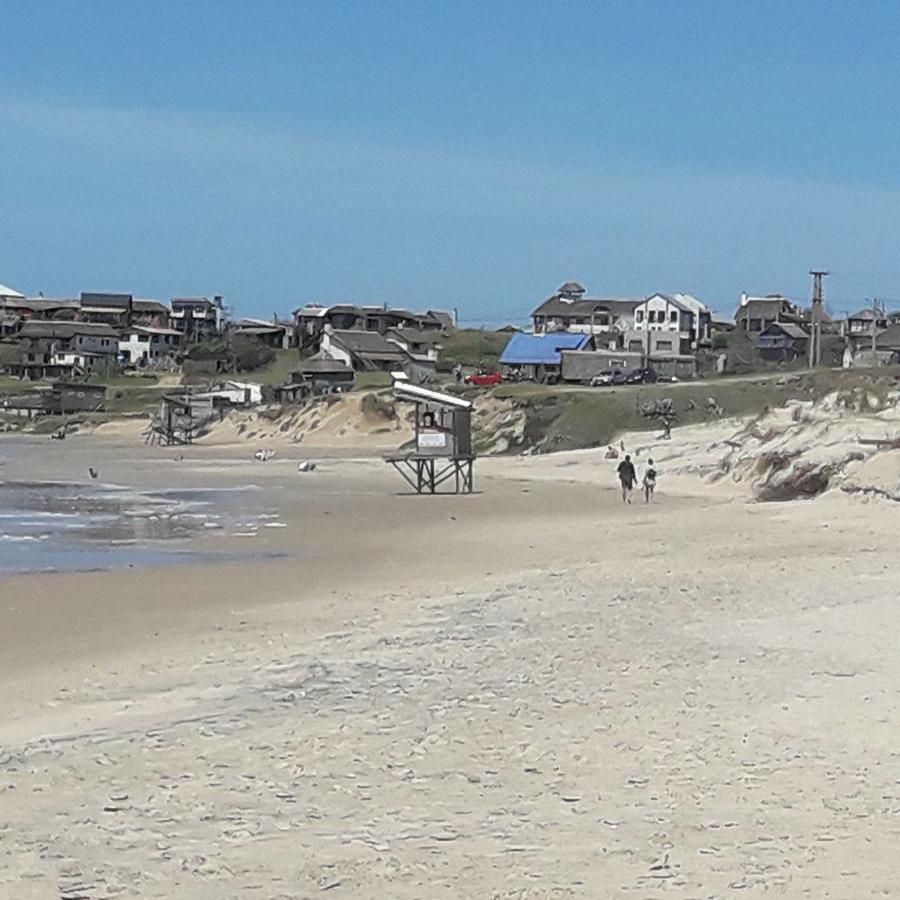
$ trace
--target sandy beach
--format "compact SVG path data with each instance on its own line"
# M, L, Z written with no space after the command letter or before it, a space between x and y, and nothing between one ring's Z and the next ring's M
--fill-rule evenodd
M98 481L141 490L244 491L231 526L190 537L191 548L223 558L87 572L20 574L0 578L2 715L0 735L0 897L148 897L714 897L769 892L784 897L880 897L898 894L893 844L900 836L900 775L895 734L898 709L896 503L829 493L812 502L753 504L737 486L662 476L657 504L623 506L614 487L612 464L596 451L479 461L474 497L414 497L379 459L321 455L315 473L297 473L302 448L284 449L268 464L255 463L246 445L193 446L177 454L115 434L75 437L58 447L34 437L36 450L0 443L1 479L86 481L89 464L100 470Z

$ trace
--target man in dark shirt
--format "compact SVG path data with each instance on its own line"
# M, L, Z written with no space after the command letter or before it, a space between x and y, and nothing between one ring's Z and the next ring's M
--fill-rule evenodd
M630 455L626 455L623 461L618 465L617 470L618 475L622 489L622 498L624 503L631 503L631 494L634 488L637 478L635 468L631 460Z

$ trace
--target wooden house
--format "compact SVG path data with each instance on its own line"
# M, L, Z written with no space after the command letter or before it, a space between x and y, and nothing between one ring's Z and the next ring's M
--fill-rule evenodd
M790 362L807 355L809 343L809 334L797 324L786 322L773 321L756 337L755 346L762 360L770 362Z

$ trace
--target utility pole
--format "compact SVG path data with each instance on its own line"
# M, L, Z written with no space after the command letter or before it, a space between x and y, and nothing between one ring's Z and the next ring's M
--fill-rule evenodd
M880 313L881 318L886 318L886 309L884 301L874 297L872 304L872 309L873 317L871 325L871 338L872 366L878 366L876 339L877 340L879 315Z
M813 278L813 282L811 302L811 326L810 343L808 356L810 369L820 364L822 356L821 339L821 323L824 316L823 305L824 301L823 280L829 273L823 270L810 270L810 274Z

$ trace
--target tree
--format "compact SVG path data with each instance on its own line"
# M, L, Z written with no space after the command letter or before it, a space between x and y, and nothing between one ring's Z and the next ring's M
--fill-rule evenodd
M235 371L241 372L250 371L261 368L271 362L277 356L272 348L258 340L248 336L238 334L231 337L230 348Z

